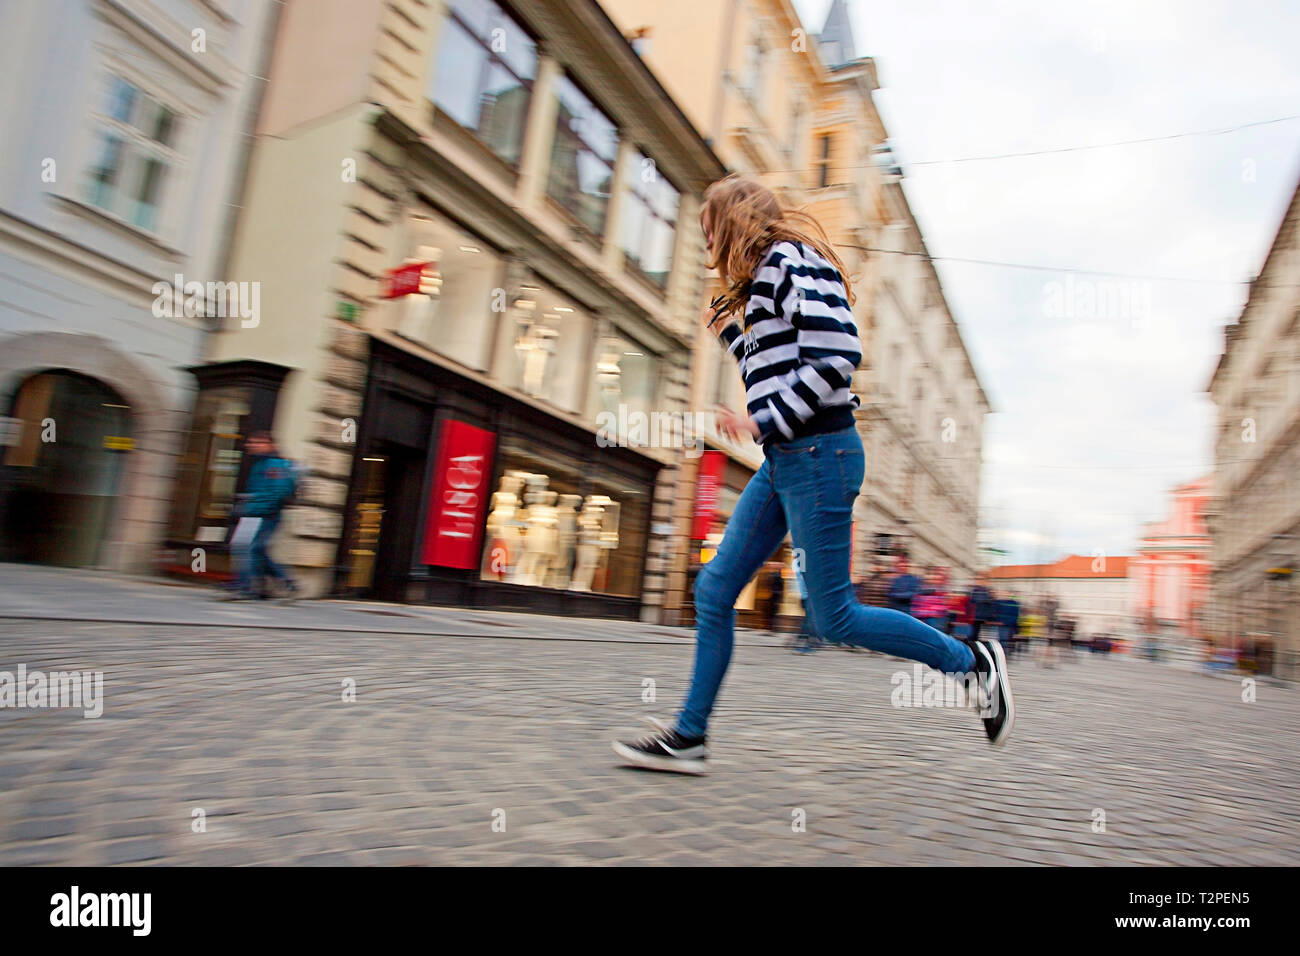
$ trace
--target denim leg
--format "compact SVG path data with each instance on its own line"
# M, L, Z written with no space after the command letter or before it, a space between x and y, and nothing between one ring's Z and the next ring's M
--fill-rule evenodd
M282 568L270 557L268 548L270 539L279 524L279 515L264 518L254 537L252 545L257 566L255 572L259 578L267 576L282 581L286 579L286 575Z
M732 654L735 617L734 605L740 593L761 566L772 554L786 535L787 526L780 502L771 482L769 466L766 462L750 480L738 501L716 555L699 570L694 589L697 630L697 646L691 686L677 721L677 732L688 737L704 736L712 709Z
M861 442L854 429L831 434L812 436L773 449L774 483L788 520L794 545L805 554L805 583L821 637L913 660L947 673L968 673L974 669L974 656L968 646L903 612L859 604L849 577L852 503L860 488L865 466Z

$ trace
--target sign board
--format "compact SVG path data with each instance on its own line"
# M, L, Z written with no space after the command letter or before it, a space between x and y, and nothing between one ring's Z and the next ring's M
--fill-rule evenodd
M422 557L424 564L467 569L478 567L478 553L485 522L488 491L496 438L495 434L454 419L443 423L429 494Z

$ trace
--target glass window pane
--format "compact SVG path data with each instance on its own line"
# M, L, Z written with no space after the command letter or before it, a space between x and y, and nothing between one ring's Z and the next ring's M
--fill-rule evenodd
M134 209L131 220L140 227L151 230L155 228L159 196L166 171L166 165L156 158L149 158L143 162L139 181L134 197Z
M490 43L491 48L517 75L526 80L535 79L537 60L536 47L531 38L514 21L504 16L494 26L504 31L499 35L500 43Z
M177 116L169 109L159 104L156 113L152 128L148 131L152 139L165 146L172 146L177 123Z
M531 93L508 71L496 63L489 68L487 87L481 98L481 114L479 120L479 132L482 139L501 157L511 163L517 162L521 154L523 133Z
M643 200L633 192L629 192L626 197L624 212L625 224L623 246L629 261L639 266L643 256L644 237L647 221L647 211Z
M413 294L396 306L401 311L395 327L399 333L474 368L485 369L490 334L495 316L492 310L495 292L502 284L502 260L490 248L442 219L414 224L414 246L411 250L412 257L434 262L428 273L442 281L430 294Z
M500 16L499 8L489 0L451 0L450 5L452 10L470 29L473 33L482 38L488 39L490 21Z
M111 209L116 185L120 178L124 145L122 139L111 134L103 133L101 138L96 158L92 164L90 171L89 201L102 208Z
M585 402L587 388L591 381L586 357L590 335L591 320L577 305L547 285L534 280L503 316L504 325L496 358L496 373L507 385L541 398L569 411L579 411Z
M436 79L433 98L436 104L463 126L476 130L478 123L480 78L486 65L487 53L456 22L449 20L445 25L437 60Z
M114 76L110 78L105 109L105 113L112 118L124 123L129 123L138 94L137 88L120 77Z

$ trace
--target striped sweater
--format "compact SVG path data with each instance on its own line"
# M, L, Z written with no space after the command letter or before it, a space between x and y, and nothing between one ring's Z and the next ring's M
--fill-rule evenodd
M737 360L745 383L747 410L760 429L758 441L765 445L850 427L860 399L850 391L852 373L861 361L861 346L841 275L826 259L804 243L782 241L773 245L754 274L745 309L743 330L733 321L719 332L720 340Z

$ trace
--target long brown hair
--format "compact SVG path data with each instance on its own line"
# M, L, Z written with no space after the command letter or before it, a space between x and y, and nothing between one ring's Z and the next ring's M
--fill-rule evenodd
M718 270L724 289L721 301L715 306L720 317L730 314L742 306L748 296L749 285L765 253L777 242L790 241L806 244L832 264L843 280L848 303L852 305L856 298L844 265L821 225L806 211L782 207L772 190L734 173L713 183L706 189L700 213L701 223L708 222L713 235L712 250L706 267Z

